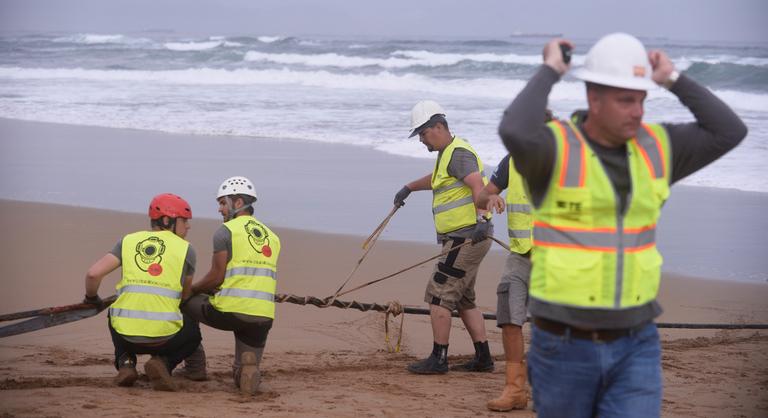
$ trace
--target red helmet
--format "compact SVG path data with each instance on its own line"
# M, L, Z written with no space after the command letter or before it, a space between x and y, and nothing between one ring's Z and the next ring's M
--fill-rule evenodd
M149 217L153 220L161 218L163 216L167 216L170 218L181 218L190 219L192 218L192 214L190 206L184 199L174 194L168 193L164 193L154 197L150 203L148 213Z

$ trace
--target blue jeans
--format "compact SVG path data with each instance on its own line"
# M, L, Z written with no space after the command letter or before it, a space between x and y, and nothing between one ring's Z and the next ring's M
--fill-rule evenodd
M581 417L659 417L661 408L662 383L660 343L656 325L649 323L628 336L607 343L572 338L568 335L559 336L532 326L532 335L528 359L529 377L533 392L534 405L539 418L560 417L576 418Z

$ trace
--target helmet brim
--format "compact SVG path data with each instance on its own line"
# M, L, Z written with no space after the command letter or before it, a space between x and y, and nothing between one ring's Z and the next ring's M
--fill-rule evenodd
M658 88L658 85L650 79L639 77L632 78L626 77L613 76L592 72L583 67L573 70L572 75L576 78L588 82L612 87L643 91L652 90Z

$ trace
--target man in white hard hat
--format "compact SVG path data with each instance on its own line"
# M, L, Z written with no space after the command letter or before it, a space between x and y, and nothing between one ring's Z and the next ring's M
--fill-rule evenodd
M417 136L430 152L438 151L437 162L433 172L406 185L395 195L394 204L401 207L412 191L431 190L433 195L432 209L438 241L447 255L440 257L428 282L424 300L430 305L430 315L434 341L431 356L407 366L410 372L420 374L440 374L448 372L447 351L451 326L451 312L457 310L475 346L475 357L469 361L452 369L457 371L480 372L493 372L493 362L489 349L483 316L475 304L475 283L479 265L492 244L486 237L494 232L487 211L474 208L476 200L487 181L483 174L483 164L468 142L451 134L443 108L434 101L426 100L415 104L411 114L411 137ZM447 252L468 241L472 240L472 244Z
M213 239L214 252L210 271L200 280L192 284L192 292L197 295L188 300L182 308L184 312L203 323L217 329L233 331L235 338L235 354L233 366L233 375L235 383L243 394L255 394L260 383L259 369L267 337L275 315L275 299L278 259L281 247L279 237L265 225L253 217L253 204L258 200L252 182L244 177L236 176L226 179L218 189L217 200L224 223L215 233Z
M660 279L661 256L656 248L655 230L662 205L669 195L670 185L709 164L737 145L746 135L746 127L727 105L687 76L679 74L663 51L647 52L641 42L630 35L618 33L604 36L588 52L584 66L572 75L586 82L588 110L575 112L571 120L544 123L543 114L551 87L570 69L560 48L573 46L568 40L554 39L543 48L544 63L504 113L499 130L502 140L515 158L515 165L527 183L533 207L534 233L529 309L534 321L528 363L535 407L540 417L652 417L660 415L662 387L659 337L653 320L662 312L656 300ZM659 85L668 89L692 112L697 122L677 124L651 124L642 122L646 92Z

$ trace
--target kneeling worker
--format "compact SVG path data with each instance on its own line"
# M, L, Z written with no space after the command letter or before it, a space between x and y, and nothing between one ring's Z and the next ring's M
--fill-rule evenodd
M183 311L197 320L216 329L233 331L235 338L235 357L233 367L234 381L243 394L255 394L260 383L259 367L268 334L274 320L277 264L280 251L280 241L277 235L262 223L253 217L253 205L257 199L253 184L246 177L231 177L223 182L218 190L217 199L224 223L215 233L213 239L214 250L210 272L192 286L192 294L198 294L184 304Z
M116 285L118 298L110 308L108 324L115 350L115 367L119 370L114 382L120 386L132 386L138 377L136 370L137 354L152 354L151 359L145 363L145 370L154 389L171 391L176 389L170 373L181 361L195 351L201 340L199 325L182 314L179 307L183 297L189 295L195 266L195 251L184 238L190 228L189 221L192 216L189 204L180 197L166 192L153 198L149 207L151 230L132 233L122 238L113 249L90 267L85 278L85 302L99 306L102 302L98 295L98 289L103 277L122 265L122 280Z

